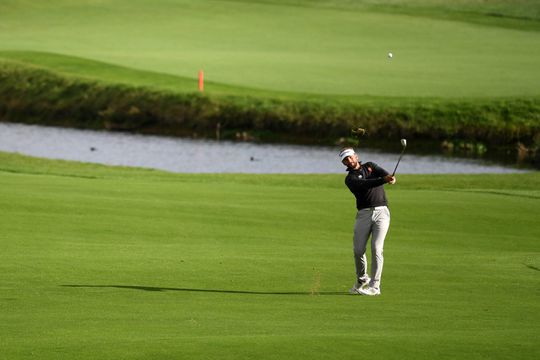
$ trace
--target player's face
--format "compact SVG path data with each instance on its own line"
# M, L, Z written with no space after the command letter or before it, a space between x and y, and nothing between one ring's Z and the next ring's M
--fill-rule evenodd
M342 160L342 162L345 166L349 168L355 169L359 166L358 156L355 154L352 155L347 157Z

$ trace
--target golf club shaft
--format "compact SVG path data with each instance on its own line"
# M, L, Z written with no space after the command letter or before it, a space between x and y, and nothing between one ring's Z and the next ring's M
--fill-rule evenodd
M404 147L400 155L397 163L392 174L392 176L394 176L399 164L402 157L404 153L405 149L405 147Z

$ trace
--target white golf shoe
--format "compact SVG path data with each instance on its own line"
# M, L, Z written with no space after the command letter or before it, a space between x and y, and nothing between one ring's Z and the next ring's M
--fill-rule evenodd
M360 291L363 287L368 285L371 279L370 279L368 275L365 275L360 278L358 278L354 285L349 291L352 294L361 294Z
M370 286L368 287L360 288L358 291L360 295L375 296L380 295L380 288Z

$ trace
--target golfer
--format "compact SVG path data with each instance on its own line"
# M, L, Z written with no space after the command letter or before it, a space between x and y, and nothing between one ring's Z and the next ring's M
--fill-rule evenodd
M380 295L380 287L383 264L383 246L390 222L390 214L383 184L395 184L396 178L373 162L361 163L353 148L348 147L342 149L339 154L341 161L347 168L348 174L344 182L356 198L356 206L358 211L354 228L353 247L357 280L350 290L350 294L359 294L372 296ZM365 253L368 240L371 234L371 279L367 272L367 259Z

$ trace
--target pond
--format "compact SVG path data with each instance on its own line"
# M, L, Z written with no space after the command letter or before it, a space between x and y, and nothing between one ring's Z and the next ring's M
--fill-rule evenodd
M96 131L6 123L0 123L0 151L11 152L38 157L125 166L151 168L182 173L344 173L344 168L338 158L339 146L333 147L256 143L190 139L100 131ZM510 166L490 163L480 160L451 158L438 155L413 155L406 152L399 166L398 173L407 174L420 173L425 174L448 173L506 173L524 171ZM370 149L356 149L362 161L374 161L391 173L400 154L383 152ZM408 149L414 147L414 142L408 140Z

